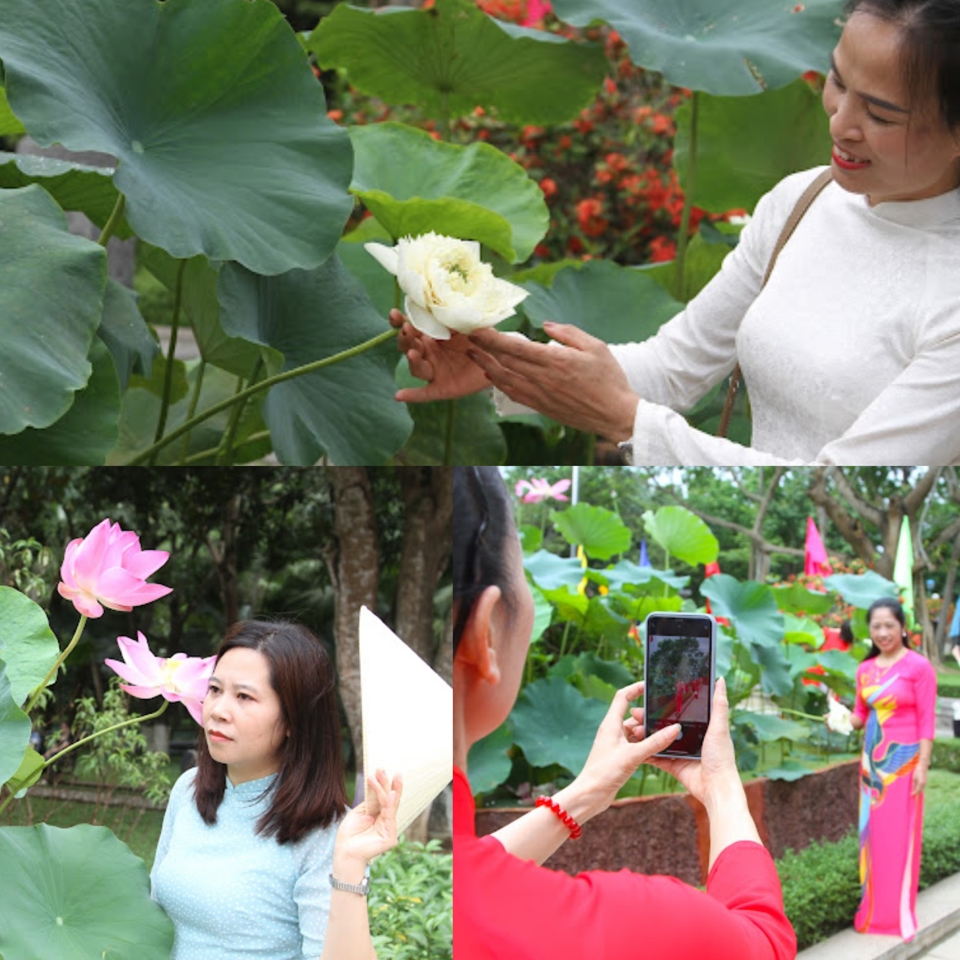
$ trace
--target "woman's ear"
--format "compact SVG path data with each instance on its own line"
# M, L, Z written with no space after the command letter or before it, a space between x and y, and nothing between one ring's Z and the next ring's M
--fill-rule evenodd
M494 640L495 630L494 622L496 610L502 599L501 589L496 586L488 586L475 600L462 632L455 659L462 666L471 670L488 683L497 684L500 679L500 672Z

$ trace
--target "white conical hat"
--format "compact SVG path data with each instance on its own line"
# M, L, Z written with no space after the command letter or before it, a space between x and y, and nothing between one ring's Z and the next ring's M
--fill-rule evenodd
M396 772L403 776L403 788L398 813L398 831L402 832L427 806L452 778L452 688L368 608L361 606L359 628L364 770L368 777L383 768L391 778Z

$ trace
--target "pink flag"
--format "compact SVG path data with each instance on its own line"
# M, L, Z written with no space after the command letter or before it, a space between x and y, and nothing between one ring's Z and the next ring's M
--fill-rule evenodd
M804 573L809 576L829 575L833 572L822 540L818 530L812 518L808 516L805 549L805 568Z

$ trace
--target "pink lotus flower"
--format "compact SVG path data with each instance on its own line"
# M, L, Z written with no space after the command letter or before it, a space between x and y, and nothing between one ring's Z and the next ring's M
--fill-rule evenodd
M529 481L523 480L518 481L514 491L519 498L525 490L529 491L523 497L523 503L532 503L547 499L566 501L570 499L563 493L571 486L571 480L563 479L552 485L545 479L534 478Z
M59 594L70 601L83 616L94 618L102 616L105 607L120 611L129 611L134 607L154 601L170 593L172 588L157 584L145 583L146 579L164 564L169 556L168 551L142 551L137 533L123 530L106 518L84 538L74 540L67 546L61 570L62 581L58 586Z
M171 658L157 657L150 651L147 638L140 631L136 642L126 637L117 637L125 663L110 659L103 662L131 685L121 684L121 689L136 697L147 699L161 695L170 702L183 702L192 717L202 726L202 703L206 695L209 681L216 659L215 655L207 658L189 657L183 653L174 654Z

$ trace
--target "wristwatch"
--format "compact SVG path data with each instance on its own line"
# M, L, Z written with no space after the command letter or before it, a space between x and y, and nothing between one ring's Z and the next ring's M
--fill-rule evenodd
M617 446L620 452L622 458L625 465L631 466L635 465L633 444L632 440L618 442Z
M332 873L328 876L332 888L339 890L358 894L365 897L368 893L370 883L369 876L365 875L360 884L350 884L337 880Z

